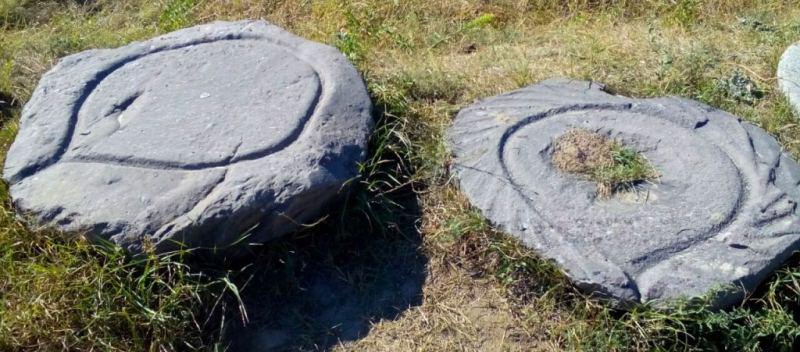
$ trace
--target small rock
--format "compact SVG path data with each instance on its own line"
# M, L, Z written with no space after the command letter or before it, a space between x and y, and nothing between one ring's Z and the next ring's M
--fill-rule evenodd
M477 46L475 43L472 43L465 45L461 48L461 52L465 54L469 54L473 53L477 51Z

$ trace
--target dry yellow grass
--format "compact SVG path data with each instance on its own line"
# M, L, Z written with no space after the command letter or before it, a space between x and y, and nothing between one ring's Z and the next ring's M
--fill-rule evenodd
M573 173L586 174L596 169L611 166L614 162L612 154L614 147L613 142L606 137L602 135L582 129L573 128L556 138L554 143L552 161L555 166L563 171Z

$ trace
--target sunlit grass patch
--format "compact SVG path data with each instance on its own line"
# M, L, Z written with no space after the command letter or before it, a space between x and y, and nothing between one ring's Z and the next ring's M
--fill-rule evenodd
M114 350L149 350L157 346L169 350L199 349L219 343L221 322L213 316L220 314L231 301L226 295L230 288L219 273L201 273L190 269L183 261L184 251L158 255L152 254L130 257L119 248L109 244L92 244L81 238L63 239L61 233L29 232L4 209L0 221L0 312L0 349L86 350L99 347Z

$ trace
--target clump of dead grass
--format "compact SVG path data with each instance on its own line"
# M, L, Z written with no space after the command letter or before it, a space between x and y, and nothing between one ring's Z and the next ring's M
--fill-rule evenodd
M556 139L555 148L552 158L553 162L560 170L572 173L585 174L590 174L599 168L608 167L612 165L614 161L612 154L614 149L614 143L604 136L584 129L573 128Z
M641 154L601 134L578 128L573 128L556 139L552 159L553 164L560 170L584 176L595 182L598 196L607 197L620 190L631 189L637 184L643 182L654 182L658 177L658 173Z

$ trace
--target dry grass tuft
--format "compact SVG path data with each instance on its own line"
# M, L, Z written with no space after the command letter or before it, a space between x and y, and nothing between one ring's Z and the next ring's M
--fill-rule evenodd
M553 164L559 169L565 172L588 175L592 175L597 170L603 168L611 167L614 163L613 152L615 148L615 143L606 137L598 133L591 132L584 129L573 128L557 138L554 144L554 151L552 157Z
M553 164L562 171L581 175L588 178L596 183L596 194L601 197L608 197L621 189L633 189L639 182L653 182L657 180L658 174L642 155L603 135L583 129L573 128L556 139L552 158Z

